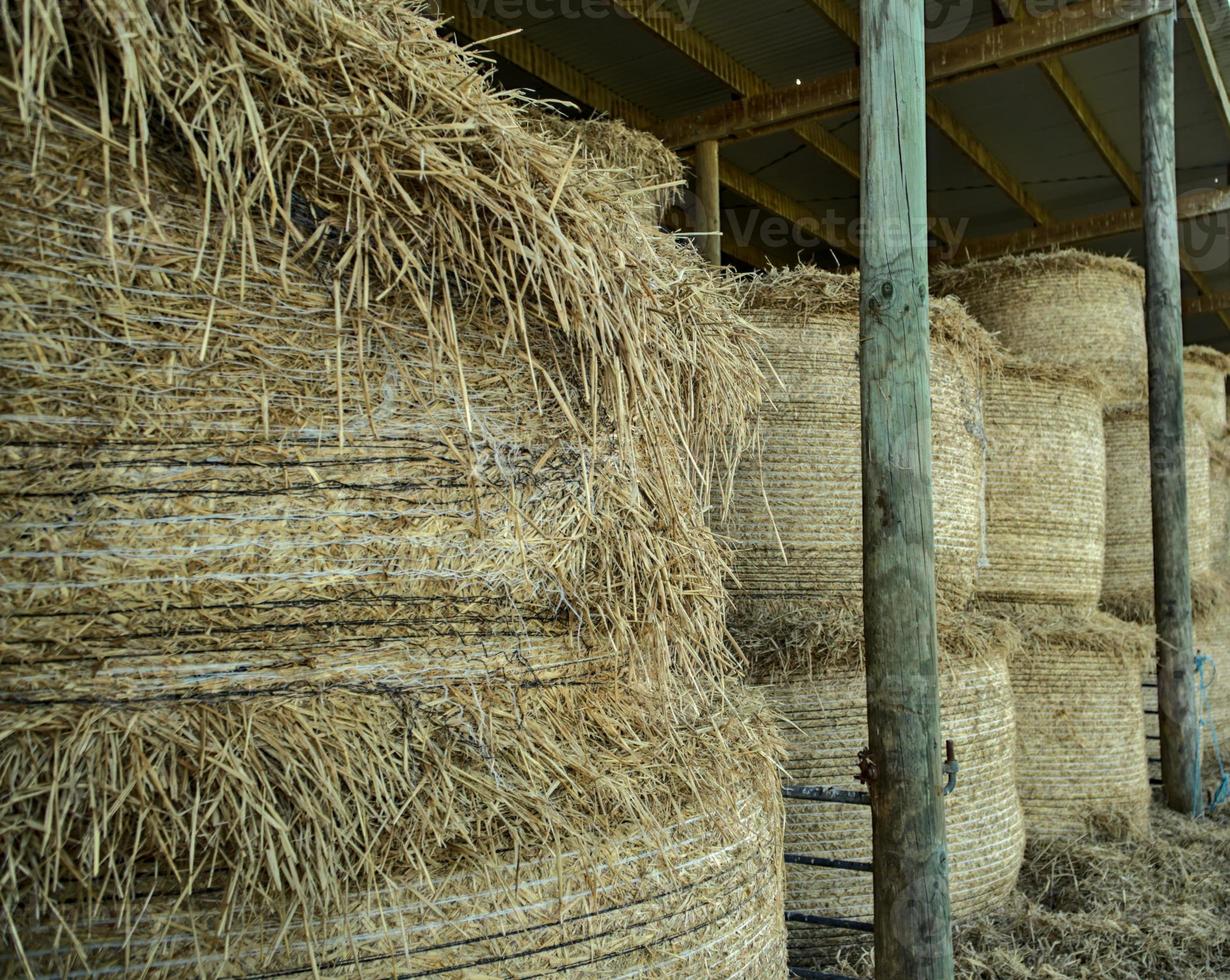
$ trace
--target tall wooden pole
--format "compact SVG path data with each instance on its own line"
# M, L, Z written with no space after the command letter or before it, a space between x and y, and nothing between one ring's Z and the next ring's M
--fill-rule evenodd
M1145 19L1140 26L1143 192L1146 270L1146 326L1148 359L1152 520L1160 750L1163 786L1167 805L1173 810L1195 816L1201 811L1200 754L1196 693L1187 517L1188 513L1182 375L1182 334L1174 143L1174 18L1166 13Z
M719 147L717 141L711 140L697 144L695 160L697 205L699 230L698 248L707 261L714 265L721 265Z
M861 138L862 142L861 376L864 569L863 586L873 838L875 961L878 980L926 980L952 977L953 968L941 770L932 502L923 35L924 0L862 0Z

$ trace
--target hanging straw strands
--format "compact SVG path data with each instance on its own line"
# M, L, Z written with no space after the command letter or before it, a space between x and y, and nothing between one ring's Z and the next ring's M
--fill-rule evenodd
M220 255L240 258L246 269L286 280L292 258L319 257L344 323L377 303L392 304L425 323L435 344L446 346L461 310L494 307L500 339L533 350L527 335L537 320L575 345L586 403L617 419L625 453L644 426L689 449L695 474L704 477L704 460L745 436L761 382L745 368L749 338L677 316L655 293L680 278L676 250L652 246L634 209L620 203L619 183L574 166L575 143L553 140L523 123L526 97L495 90L477 61L440 36L421 3L401 0L263 0L239 6L218 0L188 6L164 0L91 1L66 11L55 1L5 8L5 34L20 51L8 80L30 133L32 162L38 166L48 124L63 118L50 94L84 84L98 105L93 122L73 121L101 134L101 167L110 174L130 163L143 174L152 145L168 142L162 124L181 140L201 187L202 236ZM202 254L194 274L214 283L224 272ZM550 389L554 364L532 359L537 381ZM261 238L282 244L272 265L258 254ZM198 338L201 358L208 355L212 322L207 320ZM109 120L113 114L132 124L122 133Z
M603 172L616 181L633 200L632 206L648 223L657 224L666 210L680 199L686 185L684 160L653 135L630 127L618 120L605 118L567 119L544 112L537 117L546 133L563 142L576 142L583 165Z

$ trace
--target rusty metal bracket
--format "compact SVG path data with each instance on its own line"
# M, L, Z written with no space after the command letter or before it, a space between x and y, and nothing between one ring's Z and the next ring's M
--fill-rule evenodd
M875 781L878 773L877 767L875 763L871 758L871 752L869 747L865 747L858 753L858 761L859 771L856 777L861 784L868 785Z
M948 739L945 743L946 758L941 771L947 776L947 781L941 792L941 796L948 796L955 790L957 783L957 777L960 766L956 759L953 739Z

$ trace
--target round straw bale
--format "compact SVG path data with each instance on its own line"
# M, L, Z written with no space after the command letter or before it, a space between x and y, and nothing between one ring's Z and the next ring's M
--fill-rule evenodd
M1012 890L1023 854L1024 836L1014 781L1014 726L1011 694L1003 650L991 647L975 654L946 655L941 671L942 737L954 740L960 770L956 790L945 800L950 889L954 914L960 918L996 907ZM788 742L787 783L817 784L857 790L857 755L867 741L865 674L859 667L831 667L806 679L782 680L762 687L769 703L783 718L782 734ZM871 860L871 815L865 807L787 800L785 852L848 860ZM870 875L788 864L786 890L786 910L870 920L873 912ZM789 926L792 959L806 965L816 949L840 943L846 936L818 926Z
M192 744L187 725L165 729L165 738L201 778L207 766L231 766L230 789L280 779L258 755L272 726L299 710L301 725L362 750L349 760L354 777L367 768L368 789L383 784L389 803L413 814L395 828L359 794L352 802L356 839L347 856L325 850L318 813L293 814L271 794L263 801L250 789L248 805L277 804L286 820L282 843L252 837L250 849L270 848L262 891L283 894L281 908L254 901L254 882L203 862L193 894L185 899L175 878L152 863L96 905L71 901L70 887L52 919L27 918L29 895L9 905L34 977L131 970L147 977L297 975L389 977L432 972L524 976L556 971L608 975L767 977L784 973L780 790L765 721L718 707L705 713L718 724L693 738L662 723L637 735L617 701L586 694L570 705L556 693L537 692L520 704L453 704L454 752L489 756L478 768L432 755L446 745L425 733L432 723L411 705L355 706L367 696L348 695L314 703L266 702L248 718L250 729L231 728L232 743ZM420 863L385 867L367 890L347 881L325 909L309 899L307 913L296 902L300 859L330 864L352 855L372 864L362 845L418 851ZM316 791L322 807L341 786L330 778L346 760L303 737L297 753L274 758L299 774L301 803ZM219 797L166 786L188 810L198 800L201 841L222 830L218 806L237 822L233 835L259 834ZM168 750L151 744L148 764L174 780ZM89 819L118 832L118 814L99 802ZM104 861L129 838L102 837ZM122 736L117 722L94 732L107 743ZM152 812L148 832L155 835L172 814ZM527 775L539 783L539 797L524 794ZM421 839L411 846L398 838L406 829ZM135 787L149 773L123 773ZM469 840L454 835L459 825L469 825ZM211 779L215 789L229 780L220 772ZM386 770L404 764L400 779ZM356 725L344 738L339 723Z
M1210 440L1210 511L1209 534L1210 562L1214 571L1223 577L1230 577L1230 439L1224 437Z
M1195 415L1209 438L1221 438L1226 429L1226 377L1230 370L1230 355L1206 346L1186 346L1183 350L1183 374L1184 402L1186 410Z
M544 111L530 114L549 136L576 147L582 164L590 169L604 173L629 196L631 205L647 222L658 224L666 210L681 198L685 183L685 166L681 157L651 134L631 127L616 119L566 119Z
M1084 832L1095 822L1134 832L1147 828L1149 797L1141 682L1142 667L1152 652L1152 630L1124 622L1099 612L1052 606L1014 606L1009 616L1023 634L1023 644L1009 662L1017 725L1017 782L1027 830L1032 834L1066 835Z
M1200 707L1205 726L1202 732L1203 757L1206 775L1215 777L1221 775L1217 758L1230 771L1230 595L1224 595L1195 625L1197 651L1208 658L1203 667L1204 690Z
M1139 405L1108 411L1104 418L1106 453L1106 544L1101 601L1120 618L1143 619L1131 610L1137 606L1151 618L1153 573L1148 405ZM1209 547L1210 505L1208 445L1203 431L1191 415L1184 429L1187 473L1189 553L1193 578L1208 574L1211 565Z
M986 559L979 564L975 585L979 595L996 600L1096 604L1101 590L1105 524L1105 453L1100 392L1087 373L1016 362L987 378L983 407L988 445L986 509Z
M1010 351L1037 360L1083 367L1106 379L1109 404L1140 401L1146 387L1146 357L1143 304L1144 282L1143 270L1127 260L1075 250L1017 255L932 270L931 289L936 295L955 293L974 317Z
M734 542L735 603L744 619L777 602L801 607L862 594L862 532L858 279L805 268L768 276L748 288L747 317L763 330L767 370L779 380L762 423L762 445L734 475L730 509L719 529ZM932 466L937 587L942 600L961 606L970 596L979 549L984 445L979 400L980 365L992 353L989 339L954 301L934 301L931 310Z
M496 909L561 923L560 909L517 900L517 859L540 862L585 846L591 863L577 865L576 875L625 894L663 895L662 916L702 905L702 894L723 903L702 884L712 876L741 891L725 926L709 936L732 954L754 959L764 951L741 945L742 932L761 932L768 946L780 932L780 812L775 740L759 700L731 687L718 699L686 696L683 690L552 687L513 691L462 687L411 698L346 691L152 707L43 711L15 732L18 711L1 711L0 775L7 790L0 802L0 835L10 864L1 895L18 936L44 922L82 916L104 956L122 956L114 918L101 917L90 926L92 902L114 904L137 916L147 896L145 883L156 878L170 924L183 927L182 908L204 908L203 928L216 929L219 905L264 933L269 917L303 913L311 926L345 913L355 895L405 881L427 896L469 895L441 912L440 942L474 926L471 943L499 937L468 919L483 894L472 882L490 878ZM671 855L669 842L700 813L708 825L699 851ZM629 835L663 845L655 871L638 859L620 842ZM626 930L630 948L650 938L633 920L610 914L599 934ZM700 891L670 898L672 875ZM60 933L55 954L73 959L75 943ZM286 954L256 943L236 955ZM655 934L664 941L677 930L666 920ZM156 928L161 911L135 931ZM435 949L435 957L472 953Z

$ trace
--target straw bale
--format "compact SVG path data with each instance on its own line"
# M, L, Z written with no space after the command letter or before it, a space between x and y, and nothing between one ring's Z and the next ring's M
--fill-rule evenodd
M1210 438L1210 451L1210 512L1209 535L1210 563L1215 572L1224 578L1230 577L1230 439L1223 435L1219 438Z
M986 517L986 558L977 569L975 588L981 596L996 600L1094 605L1101 591L1105 525L1105 453L1100 396L1086 375L1060 369L1042 369L1019 361L987 378L983 408L988 445Z
M1083 367L1106 379L1108 404L1140 401L1146 388L1146 356L1143 307L1144 277L1142 269L1127 260L1072 249L1010 256L931 270L931 289L936 295L955 294L978 321L1011 352L1037 360Z
M475 894L467 879L491 873L495 892L512 854L545 861L557 841L563 854L585 841L596 861L611 861L602 844L634 835L669 839L671 827L703 811L724 836L744 874L758 876L761 900L772 905L777 825L775 747L755 701L732 688L720 702L655 690L555 686L515 692L461 687L413 697L340 691L120 709L63 707L29 718L4 710L0 771L7 791L0 805L0 833L5 843L4 905L19 936L65 919L103 941L108 918L90 924L93 903L115 907L122 923L142 915L148 881L165 900L139 930L153 929L163 914L204 902L203 928L219 914L214 902L263 930L266 917L301 914L312 923L345 913L355 894L417 880ZM462 904L440 914L463 927L471 908ZM71 936L59 937L60 955L71 956ZM646 873L623 865L629 886ZM739 843L754 834L756 847Z
M804 610L829 601L861 596L862 574L860 396L857 358L859 330L857 278L800 268L757 279L747 289L747 317L763 331L766 369L778 379L762 422L762 442L734 475L731 507L718 529L734 542L735 604L741 618L753 617L781 602ZM957 607L970 597L979 550L984 447L979 397L980 368L994 354L988 338L954 301L932 302L931 388L936 580L940 598Z
M484 869L559 841L609 841L673 826L701 804L735 824L741 772L773 773L772 739L712 686L733 665L723 645L723 552L703 522L712 456L734 450L715 435L744 426L757 376L748 331L719 279L664 236L629 237L621 256L647 263L622 281L640 296L646 347L606 336L599 349L564 329L442 287L422 309L396 292L354 305L362 276L340 276L328 234L303 250L291 230L230 240L218 220L203 231L190 169L143 145L143 172L108 158L107 146L128 136L67 98L50 104L32 171L23 127L7 97L0 101L0 379L4 392L0 612L6 627L0 669L0 839L6 856L0 898L12 936L107 905L127 924L142 909L151 875L171 912L220 894L227 914L309 923L352 913L362 893ZM669 415L652 415L659 383L679 395ZM712 412L713 440L688 431L690 414ZM709 384L728 371L729 391Z
M1024 844L1021 813L1015 790L1013 710L1004 650L992 641L979 656L955 655L947 649L941 672L942 737L954 739L960 770L956 791L945 800L950 888L954 914L962 918L996 906L1013 888ZM787 680L762 687L768 701L783 717L782 733L788 743L787 782L857 789L857 754L867 742L865 674L860 668L833 668L810 679ZM785 851L848 860L871 860L870 812L864 807L787 800ZM789 865L786 883L786 910L869 919L872 915L871 879L867 874ZM823 928L790 925L792 960L805 964L822 949L849 938ZM941 648L948 646L942 632Z
M1028 833L1040 835L1064 835L1085 832L1094 824L1117 823L1137 833L1147 827L1150 796L1145 748L1141 672L1153 649L1152 631L1099 612L1040 605L1016 605L1007 612L1025 640L1009 661L1017 725L1017 784Z
M594 169L609 174L632 200L632 206L650 223L657 224L667 209L680 200L685 184L685 164L681 157L652 134L632 128L619 120L606 118L567 119L544 111L538 117L545 131L555 138L578 145L580 159Z
M1153 562L1148 409L1144 404L1107 412L1104 418L1106 454L1106 542L1102 592L1103 605L1122 619L1152 619ZM1196 418L1189 416L1185 426L1185 446L1187 474L1189 551L1193 579L1207 575L1212 564L1209 548L1210 504L1208 443Z
M1209 438L1220 438L1225 431L1227 422L1226 409L1226 377L1230 370L1230 355L1206 346L1186 346L1183 350L1183 391L1185 408L1197 417Z
M50 2L4 6L6 81L3 100L24 124L5 152L54 174L59 161L45 152L63 125L98 134L90 161L97 177L132 169L139 179L164 147L177 146L192 172L179 184L196 202L194 226L217 254L243 262L251 274L279 277L290 260L311 257L349 332L376 302L420 318L441 347L453 336L457 310L494 306L493 327L502 341L527 347L531 323L542 323L572 350L568 359L543 358L534 367L545 397L579 363L585 399L579 427L603 410L617 423L623 454L640 438L651 448L668 442L684 446L699 475L730 440L745 441L762 384L750 362L752 339L738 317L708 317L689 300L681 309L674 294L685 277L691 294L721 290L716 272L683 272L682 250L647 225L613 177L576 163L576 141L556 138L527 123L526 108L542 103L495 86L487 62L442 37L422 0L261 0L237 6L225 0L186 4L160 0ZM206 282L225 272L203 257L195 273ZM80 110L67 110L61 100L76 92L84 99ZM654 467L656 449L642 447L644 468ZM217 336L207 330L197 343L205 353ZM280 243L272 254L262 253L261 240Z

